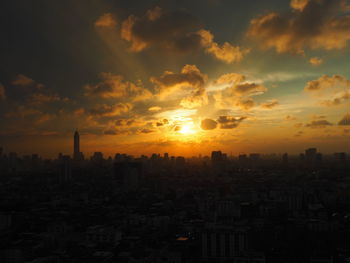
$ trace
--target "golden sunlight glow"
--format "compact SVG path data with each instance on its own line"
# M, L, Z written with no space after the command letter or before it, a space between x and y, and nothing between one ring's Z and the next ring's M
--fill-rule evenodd
M179 132L182 134L189 134L191 132L191 128L187 125L183 125L185 126L182 126Z
M179 132L184 135L188 135L196 133L195 132L195 130L193 128L193 124L184 124L181 128Z

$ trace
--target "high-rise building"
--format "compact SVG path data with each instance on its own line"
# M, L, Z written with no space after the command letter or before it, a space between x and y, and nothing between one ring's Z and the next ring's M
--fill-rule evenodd
M84 160L84 157L82 152L80 152L80 136L78 132L79 131L75 131L74 136L74 146L73 159L76 161L80 161Z
M74 136L74 153L73 155L75 160L79 159L80 155L80 137L78 131L75 131Z

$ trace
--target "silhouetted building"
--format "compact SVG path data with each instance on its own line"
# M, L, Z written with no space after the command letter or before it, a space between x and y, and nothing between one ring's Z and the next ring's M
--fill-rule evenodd
M248 228L246 227L241 227L219 226L216 225L208 227L202 231L201 237L202 243L202 258L207 261L218 261L231 260L248 250L248 240L247 236Z
M66 155L63 155L59 160L59 182L60 184L68 182L71 180L72 172L72 167L71 160L70 156Z
M282 161L284 165L287 165L289 161L289 158L288 153L284 153L282 156Z
M10 152L8 156L8 164L11 172L15 172L17 169L18 158L17 153L13 152Z
M32 154L31 159L31 168L34 170L38 169L39 165L39 160L40 162L39 157L39 155L37 154Z
M305 152L305 157L307 161L312 161L316 160L317 150L316 148L308 148L310 149L306 149Z
M238 156L238 160L240 164L245 164L247 162L248 158L246 154L241 154Z
M73 159L76 161L80 161L84 159L83 153L81 152L80 151L80 136L78 132L79 131L75 131L74 136L74 146Z
M180 156L179 156L177 157L176 158L176 168L182 169L183 168L184 168L186 162L184 157Z
M334 159L339 162L345 162L346 160L346 153L344 152L337 152L339 153L334 153Z
M79 157L80 149L80 137L78 131L75 131L74 136L74 159L78 158Z
M91 156L91 161L95 162L96 163L101 163L103 160L103 153L101 152L94 152L93 156Z
M169 160L169 154L168 153L164 153L164 160Z
M115 162L114 165L114 179L117 184L123 188L123 190L128 191L136 190L138 188L140 179L141 179L142 173L142 164L138 162L133 162L126 161L122 162Z
M227 156L220 151L213 151L211 154L211 161L213 166L216 167L220 167L223 163L224 160L227 159Z
M258 162L260 159L260 154L256 153L251 153L249 156L250 161L254 163L254 162Z

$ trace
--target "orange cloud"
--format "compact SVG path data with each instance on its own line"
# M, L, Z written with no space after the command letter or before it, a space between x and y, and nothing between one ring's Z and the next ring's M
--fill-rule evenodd
M164 12L158 7L153 8L155 9L148 10L144 16L139 17L132 15L122 22L121 37L125 40L131 42L130 50L134 52L138 52L143 50L152 46L157 46L162 48L185 52L188 51L192 51L200 48L200 36L193 31L199 27L199 23L195 17L183 11Z
M236 106L242 109L243 110L247 110L245 111L249 110L255 106L255 103L253 99L252 98L249 98L245 99L240 99L236 101L235 106Z
M205 52L212 55L219 60L223 61L227 63L238 62L240 62L244 57L251 50L247 49L243 49L238 46L234 46L227 42L226 42L221 46L217 43L213 41L214 37L212 33L206 30L203 29L198 31L198 33L201 37L201 43L205 50Z
M97 105L93 108L90 110L90 114L94 116L101 117L110 117L117 116L123 113L129 112L132 108L132 105L128 103L117 103L119 104L111 105L103 104Z
M334 76L323 75L319 79L310 81L307 83L304 89L307 92L320 98L328 98L320 101L321 105L328 106L335 106L343 104L346 101L350 99L350 81L345 78L344 76L340 75L332 75Z
M242 121L246 119L246 117L242 117L224 116L220 116L217 121L220 125L220 128L223 129L232 129L238 127L238 126Z
M261 104L261 108L262 107L266 109L271 109L279 105L279 104L278 100L274 99L270 101L265 103Z
M201 121L201 128L204 130L212 130L216 129L217 125L217 122L215 120L209 119L205 119Z
M41 93L36 93L32 95L31 96L29 99L29 104L36 105L44 104L44 103L61 101L65 101L69 100L67 98L63 99L57 95L48 95Z
M86 96L98 96L104 98L119 98L126 97L131 98L136 101L137 100L149 99L152 95L150 91L140 86L138 86L133 83L128 81L124 81L123 77L120 75L115 75L111 73L101 73L100 77L102 81L94 85L86 85L84 88Z
M229 108L238 107L244 110L249 110L255 106L255 103L252 96L259 95L267 91L267 88L260 84L249 82L245 82L245 76L238 74L232 73L230 74L226 74L221 76L216 80L212 83L222 85L227 84L229 86L223 90L216 92L213 96L216 102L216 105L220 108Z
M153 107L149 107L148 110L152 112L156 112L161 110L162 108L158 106L151 106Z
M197 19L193 16L183 11L164 12L161 8L157 7L153 9L148 10L144 16L139 17L132 15L122 22L121 33L121 38L131 43L130 50L133 52L139 52L150 47L155 46L173 51L190 52L203 49L206 53L210 54L217 59L227 63L238 62L242 60L249 50L234 46L227 42L221 46L217 43L213 41L214 37L209 31L202 29Z
M339 95L338 95L332 99L328 100L321 101L321 104L325 106L332 107L330 106L335 106L343 104L344 102L350 99L350 92L347 91L343 93Z
M306 127L315 128L323 128L327 126L332 126L333 124L326 120L315 120L305 125Z
M182 99L180 103L183 107L188 108L194 108L203 105L207 104L208 100L205 88L208 79L207 75L202 73L195 65L185 65L182 69L180 73L175 73L168 71L164 72L163 75L157 78L154 77L150 79L152 83L156 84L159 89L159 94L161 98L171 95L180 90L186 90L191 91L190 95Z
M117 23L115 19L111 13L105 13L96 20L95 25L97 27L115 27Z
M22 74L18 74L15 79L11 82L12 85L21 86L30 86L36 83L35 82L33 79L32 79Z
M303 10L309 2L309 0L292 0L290 4L292 8L297 9L295 10L303 11Z
M280 14L275 12L262 15L255 19L251 20L250 27L247 33L248 37L256 41L265 49L273 48L279 53L284 53L288 52L300 54L304 54L305 48L314 49L323 49L328 50L345 48L350 37L350 16L344 14L343 10L347 8L347 1L343 0L294 0L290 2L294 11L287 14Z
M214 81L214 84L218 85L225 84L237 84L241 82L245 81L245 76L241 74L233 73L229 73L227 74L221 75L219 78Z
M346 114L338 123L338 125L346 126L350 125L350 114Z
M213 130L217 128L218 127L221 129L232 129L237 128L242 121L246 119L246 117L223 116L218 116L220 117L216 120L210 119L205 119L201 121L201 128L204 130Z
M304 89L306 91L310 91L310 92L314 91L318 91L331 88L335 88L341 86L346 87L350 87L350 81L345 78L344 76L340 75L334 75L332 76L324 75L319 78L319 79L308 82Z
M322 64L323 62L323 60L322 59L317 57L312 57L314 58L310 58L309 63L314 66L318 66Z

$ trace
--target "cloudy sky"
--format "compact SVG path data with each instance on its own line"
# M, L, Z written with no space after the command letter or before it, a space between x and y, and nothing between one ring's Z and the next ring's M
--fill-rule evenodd
M350 3L346 0L109 0L62 0L58 1L36 0L12 0L3 2L1 13L0 116L0 145L7 151L16 151L22 154L35 152L52 158L59 152L72 154L72 134L77 128L81 135L81 149L88 155L97 150L110 155L120 152L138 155L156 152L189 156L208 153L217 149L234 154L254 152L267 153L298 153L309 147L316 147L324 153L350 150Z

